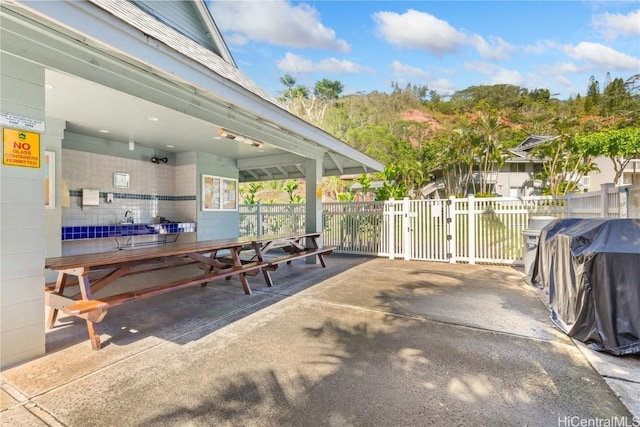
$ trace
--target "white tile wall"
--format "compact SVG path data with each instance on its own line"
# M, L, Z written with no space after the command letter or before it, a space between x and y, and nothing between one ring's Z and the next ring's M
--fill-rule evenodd
M103 193L121 193L133 195L174 196L196 196L196 165L188 165L175 167L164 163L156 164L149 162L66 149L62 149L62 176L70 191L79 191L83 188L96 189ZM104 196L100 198L100 206L81 206L81 197L71 197L70 207L62 209L62 226L97 225L106 225L122 220L126 211L131 209L135 222L147 223L154 222L158 215L174 221L189 222L196 222L196 200L182 201L145 199L141 198L120 198L115 196L113 203L107 204ZM128 173L130 177L130 188L113 188L113 176L115 172Z

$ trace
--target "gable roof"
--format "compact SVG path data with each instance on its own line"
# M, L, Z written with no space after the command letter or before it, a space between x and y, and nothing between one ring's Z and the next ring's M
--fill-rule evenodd
M80 90L88 85L73 82L48 93L47 114L66 120L68 132L104 139L96 130L104 128L100 121L110 120L113 131L107 140L125 143L134 135L140 146L160 150L180 142L174 151L211 153L235 161L241 181L305 178L305 162L310 159L321 161L323 176L368 173L383 170L383 165L323 130L295 116L282 104L241 72L233 60L204 2L200 0L154 2L149 0L25 1L11 0L1 4L3 49L45 67L47 78L65 76L86 81L95 92L90 96ZM174 115L164 133L143 134L141 122L132 123L141 108L131 111L141 102L147 108ZM220 127L265 144L261 150L211 140ZM184 17L172 16L169 9L180 5ZM177 29L187 17L197 22ZM50 100L56 98L60 107L56 111ZM108 108L120 104L120 109Z
M138 7L135 2L115 0L88 0L92 3L190 59L197 62L227 80L234 83L280 110L288 113L289 117L285 117L279 112L274 111L272 120L266 117L263 123L277 128L284 133L283 141L296 134L300 139L298 145L307 145L312 152L318 149L325 150L323 169L325 175L339 175L347 173L368 173L383 170L383 165L317 127L290 113L287 107L251 80L236 66L208 9L203 1L195 0L184 2L196 5L200 16L208 25L219 51L226 54L221 55L191 39L172 27L168 30L166 23ZM305 174L304 169L300 165L302 158L296 149L298 155L278 158L279 164L274 164L273 156L268 160L243 161L238 163L241 181L304 178ZM294 127L282 126L287 121ZM262 116L268 116L261 107ZM156 2L144 2L153 6ZM292 146L288 141L285 145Z
M560 136L538 135L529 135L525 140L520 143L517 147L511 150L510 149L511 153L520 158L525 158L529 160L530 156L529 152L534 148L545 144L558 138Z
M173 31L167 31L167 24L156 16L152 14L137 6L135 2L116 0L88 0L91 2L125 22L187 57L197 62L223 77L228 79L263 99L284 109L286 107L242 73L237 67L228 50L206 6L201 0L191 1L182 1L178 3L199 4L198 12L203 19L210 22L212 31L211 36L219 50L227 54L221 55L186 36L172 26ZM145 2L153 5L154 2Z
M221 34L216 25L206 4L200 1L174 1L142 0L131 0L131 2L166 25L170 27L196 42L218 54L221 58L235 66L237 66Z

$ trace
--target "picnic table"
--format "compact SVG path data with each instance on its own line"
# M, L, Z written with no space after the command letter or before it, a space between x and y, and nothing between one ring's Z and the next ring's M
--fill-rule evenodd
M45 303L50 309L47 320L47 328L53 328L59 312L85 319L91 346L97 350L102 346L94 325L104 319L110 307L196 285L204 286L213 280L238 276L244 291L249 296L252 292L246 276L256 276L261 270L267 286L274 286L269 272L276 270L279 264L303 257L317 256L324 268L326 266L323 256L331 253L333 248L319 248L317 240L321 233L306 233L293 236L271 236L256 238L220 239L196 242L174 243L165 246L90 254L46 258L45 268L58 272L57 283L45 286ZM200 267L195 275L137 290L129 290L118 294L95 298L95 293L126 276L197 263ZM266 256L277 249L281 249L285 255L274 258ZM74 286L79 286L79 292L68 292ZM244 259L240 255L249 253L249 259Z

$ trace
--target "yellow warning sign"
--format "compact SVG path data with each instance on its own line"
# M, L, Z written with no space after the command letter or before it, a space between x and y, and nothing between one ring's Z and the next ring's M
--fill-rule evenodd
M38 133L6 128L3 128L3 164L25 167L40 168L41 164L40 151L40 134Z

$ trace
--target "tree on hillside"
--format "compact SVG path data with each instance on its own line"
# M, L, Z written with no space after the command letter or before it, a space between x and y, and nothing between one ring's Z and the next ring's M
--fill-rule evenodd
M299 182L295 180L288 180L284 185L282 189L288 194L289 199L289 203L300 203L304 200L302 196L297 194L294 194L296 190L298 190L299 186Z
M631 160L640 158L640 128L636 127L631 128L615 129L607 129L593 133L580 134L576 135L576 145L580 150L589 155L594 157L599 156L606 156L612 161L614 168L615 174L613 182L617 183L623 174L624 170Z
M330 106L338 99L343 90L343 84L338 81L331 81L327 79L323 79L315 83L312 93L308 88L301 85L296 85L296 79L287 74L280 78L280 81L286 88L282 93L281 101L284 102L291 112L306 121L317 126L322 126L324 122L324 116L327 109Z
M370 175L363 173L358 177L357 182L360 184L361 188L362 196L364 202L373 182L373 178Z
M318 98L324 100L337 100L344 89L341 82L336 80L332 81L325 78L321 80L316 82L314 86L313 94Z
M463 123L460 127L452 130L444 130L438 133L432 142L434 150L434 159L431 170L436 170L441 172L445 187L446 194L450 195L465 196L471 184L475 193L475 185L472 179L473 169L479 154L478 150L480 145L477 142L477 134L472 131L471 125L467 123Z
M458 111L463 112L468 112L477 109L478 104L482 102L492 109L516 109L522 106L528 93L527 89L512 85L504 84L473 86L468 88L454 93L451 98L451 102L459 105Z
M257 195L258 191L262 188L261 184L255 182L251 182L253 183L244 184L240 186L241 193L243 197L243 204L254 204L258 203Z
M592 75L589 80L585 102L584 107L584 111L587 113L592 113L596 107L598 108L600 101L600 89L599 82Z
M632 107L633 100L630 93L628 92L624 82L621 78L616 78L605 87L601 97L601 115L606 116L617 115L621 114L622 115Z
M553 121L555 133L559 138L534 148L531 152L532 157L536 158L542 162L542 172L540 178L545 184L545 192L552 195L565 195L569 192L577 190L577 184L585 174L596 169L593 156L583 150L575 143L575 136L579 122L578 117L560 117Z
M400 173L400 169L397 165L389 164L385 166L383 171L378 174L378 178L382 181L382 186L375 191L375 200L378 201L394 199L397 200L407 197L407 191L401 178Z
M297 80L289 74L285 74L284 76L280 77L280 82L287 88L283 91L282 91L280 100L285 102L293 100L299 98L308 98L309 94L308 90L305 86L297 84Z
M501 133L507 128L501 121L500 117L497 113L493 112L488 113L484 112L480 112L477 119L474 124L479 135L477 140L480 145L478 149L479 157L478 161L480 176L480 193L485 194L491 193L492 188L490 188L491 181L495 181L500 168L504 164L507 154L507 146L501 141ZM492 177L495 173L495 178Z
M393 163L405 158L417 159L419 152L412 147L409 141L399 138L393 134L388 125L380 124L368 124L363 127L356 129L350 129L345 137L345 141L355 148L384 164Z

